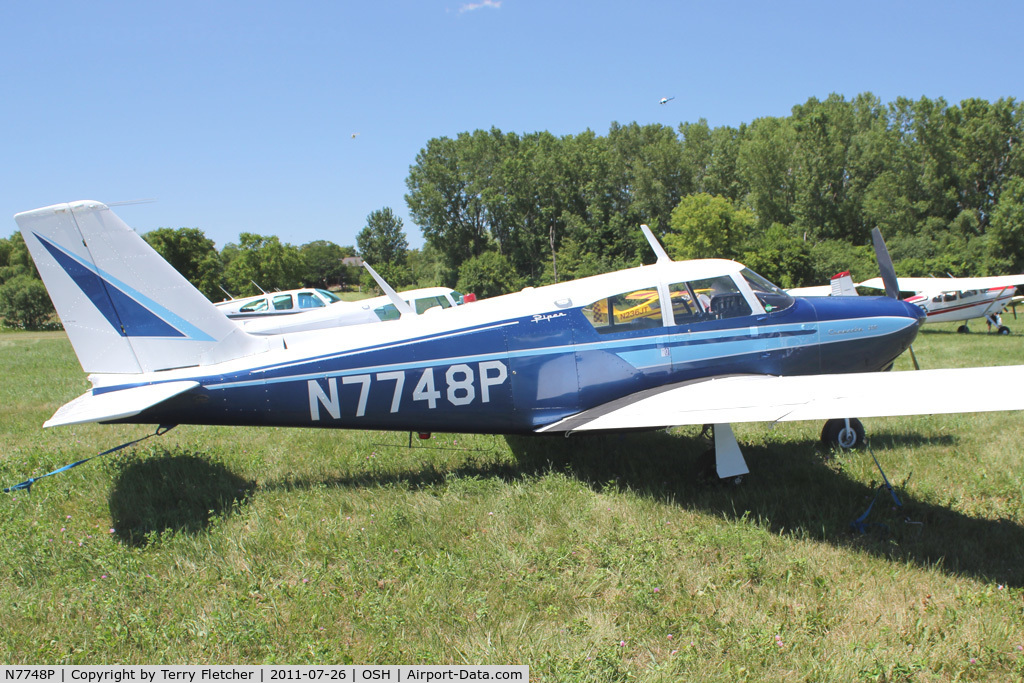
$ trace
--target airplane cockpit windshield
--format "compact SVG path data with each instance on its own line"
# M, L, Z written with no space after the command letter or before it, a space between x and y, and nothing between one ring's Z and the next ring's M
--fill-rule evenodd
M793 305L795 301L792 296L763 277L748 268L745 268L740 272L751 288L756 297L767 313L779 312Z

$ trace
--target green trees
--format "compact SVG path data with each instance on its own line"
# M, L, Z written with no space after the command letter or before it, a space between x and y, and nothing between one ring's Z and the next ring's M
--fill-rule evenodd
M302 280L305 285L312 287L328 288L333 286L346 284L357 279L344 264L342 259L355 255L355 250L351 247L342 247L332 242L325 240L316 240L299 247L299 253L302 264Z
M144 239L172 266L210 299L216 301L223 297L219 286L223 279L224 267L214 242L205 236L204 232L197 228L158 228L143 235Z
M702 258L738 258L743 244L755 224L756 218L752 212L735 206L725 198L699 193L682 198L671 213L670 230L663 240L669 255L678 260Z
M520 281L511 263L502 255L493 251L488 251L478 256L463 262L459 270L459 278L455 288L462 292L471 292L482 298L492 297L518 290Z
M218 252L214 243L198 228L159 228L143 235L144 239L181 274L214 302L224 298L222 287L237 296L257 293L254 282L266 290L287 289L299 286L328 287L344 284L354 278L342 261L345 257L354 255L354 248L339 246L327 240L316 240L297 248L281 241L275 236L264 236L251 233L241 233L238 243L227 244L222 252Z
M613 124L604 137L590 131L558 138L546 132L516 135L494 129L429 140L409 172L406 197L412 216L443 263L442 278L452 286L461 278L461 265L492 251L515 270L515 284L541 284L635 264L652 258L636 227L645 221L674 245L678 256L729 256L754 259L781 282L810 285L846 268L871 270L863 259L872 227L881 227L901 274L979 273L1024 266L1024 242L1015 236L1016 179L1024 177L1024 157L1021 153L1024 107L1011 98L992 103L974 98L953 106L940 99L899 99L886 105L869 92L848 99L836 94L794 106L790 116L762 118L741 126L711 128L705 120L683 123L675 131L659 125Z
M694 182L675 132L669 127L612 124L609 134L603 138L590 131L560 138L544 132L520 136L495 129L430 140L409 171L406 200L413 218L422 228L427 243L441 258L445 283L454 286L461 279L461 265L488 252L498 253L514 270L515 278L508 283L540 284L589 274L596 264L605 269L638 264L647 253L646 244L636 227L641 222L665 227L678 200L693 189Z
M26 274L20 274L4 282L0 287L0 315L8 325L28 329L38 329L49 320L54 310L46 289L41 280Z
M38 329L48 322L54 314L52 303L46 290L31 259L21 234L16 231L7 239L0 239L0 316L6 325L28 329Z
M366 225L357 236L357 249L363 260L367 262L394 288L404 287L412 283L412 275L407 265L408 242L403 229L403 222L388 206L369 214ZM373 286L372 278L367 273L363 279L368 285Z
M277 236L265 236L253 233L244 232L240 234L238 244L227 244L221 254L225 262L224 276L227 283L227 289L235 296L258 293L256 285L266 290L277 289L291 289L300 287L302 275L302 259L298 249L290 244L282 243Z

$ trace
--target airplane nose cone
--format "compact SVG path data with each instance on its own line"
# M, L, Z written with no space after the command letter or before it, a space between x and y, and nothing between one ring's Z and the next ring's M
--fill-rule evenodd
M919 325L924 323L927 314L924 309L917 305L906 301L900 301L899 303L903 305L907 311L907 315L917 319Z
M813 307L818 320L821 346L821 364L824 372L852 372L880 370L889 366L914 340L925 317L924 312L916 305L885 297L821 297L807 300Z

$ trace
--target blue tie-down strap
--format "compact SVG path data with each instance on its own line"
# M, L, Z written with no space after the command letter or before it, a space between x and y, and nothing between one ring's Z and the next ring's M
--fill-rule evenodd
M24 490L30 493L32 485L41 479L52 476L71 469L90 461L90 460L116 452L141 442L155 436L160 436L171 430L175 425L160 425L155 432L129 442L120 445L84 459L66 465L48 473L37 477L30 478L23 482L3 489L3 493L12 493L19 490Z
M866 533L872 526L876 526L888 531L888 526L881 523L869 523L866 521L878 497L878 490L876 489L875 496L864 513L850 524L851 528L858 533L862 534ZM872 449L868 446L868 450L876 465L882 477L884 483L878 489L885 488L888 491L894 502L896 509L902 509L903 505L895 490L890 483ZM904 520L906 524L923 525L921 522L914 522L908 517Z
M877 501L877 489L876 494L867 508L864 513L850 524L851 528L858 533L863 534L867 533L872 526L876 526L888 531L888 526L881 523L870 523L866 521L872 510L874 505Z

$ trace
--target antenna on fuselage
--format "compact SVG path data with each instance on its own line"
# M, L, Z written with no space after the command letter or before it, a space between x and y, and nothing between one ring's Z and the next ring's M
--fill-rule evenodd
M641 224L641 229L657 257L657 263L667 263L672 262L672 260L667 253L664 248L654 235L650 228L645 224Z
M368 263L364 261L363 265L370 274L381 289L389 298L399 311L402 317L416 315L410 305L402 299L396 292Z

